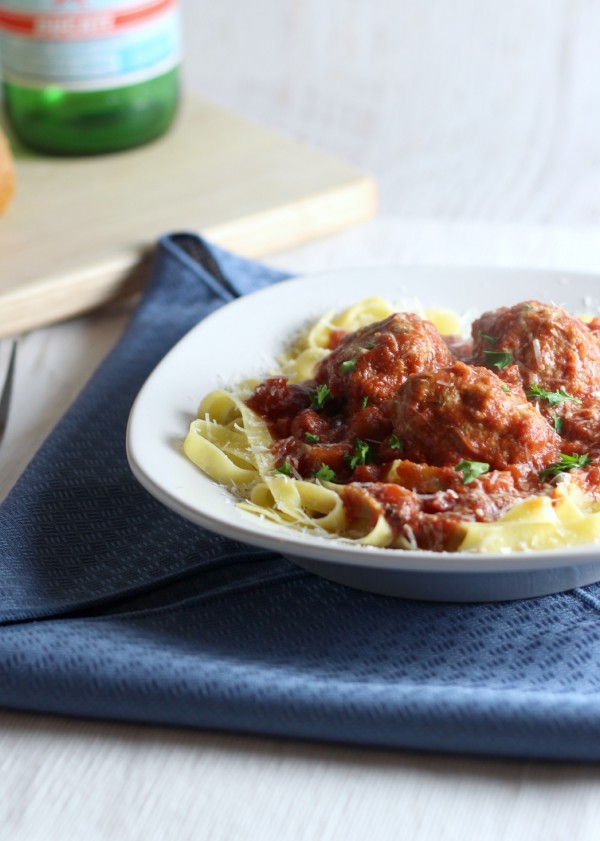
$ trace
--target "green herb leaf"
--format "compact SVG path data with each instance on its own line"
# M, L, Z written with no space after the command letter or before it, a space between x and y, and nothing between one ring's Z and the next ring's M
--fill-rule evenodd
M512 355L509 351L498 351L484 350L485 363L486 367L494 367L500 370L503 369L512 364L513 360Z
M367 406L368 402L368 396L364 396L362 399L361 404L362 408L364 408Z
M351 456L347 454L345 457L346 464L353 470L359 465L364 465L370 460L371 456L369 445L358 437L355 442L353 455Z
M340 364L340 371L344 374L350 373L356 370L357 363L357 359L350 359L345 361Z
M325 404L332 396L331 392L328 386L326 384L322 385L318 385L315 391L309 392L312 409L319 410L323 408Z
M551 392L533 383L528 390L527 395L528 397L544 399L547 400L550 406L554 406L558 405L564 401L569 400L581 404L581 400L578 398L568 394L564 388L562 387L555 391Z
M468 484L489 471L490 465L486 463L466 460L460 462L455 468L456 471L462 473L463 484Z
M504 384L501 384L501 388L504 392L509 394L512 393L509 387Z
M315 478L319 479L323 481L335 481L335 472L326 464L322 463L320 469L313 474Z
M491 347L493 347L496 343L497 339L493 336L488 334L482 333L480 333L480 337Z
M377 346L376 345L374 342L367 342L362 346L365 347L363 348L368 350L373 349Z
M305 440L309 443L315 443L319 442L320 439L318 435L309 432L305 432Z
M544 481L565 472L568 472L576 468L582 468L592 463L592 460L588 454L579 455L576 453L569 455L562 453L560 455L560 461L551 464L540 473L540 478Z
M290 462L286 460L281 466L277 468L277 472L287 476L292 476L292 468Z
M396 449L400 452L402 452L404 448L404 444L403 440L398 438L395 434L392 434L388 441L389 448Z
M554 429L558 434L562 434L563 428L563 419L555 413L553 416L553 425Z

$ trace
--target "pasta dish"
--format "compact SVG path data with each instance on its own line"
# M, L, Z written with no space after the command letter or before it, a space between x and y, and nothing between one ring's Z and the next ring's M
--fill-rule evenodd
M457 315L449 311L407 311L379 298L367 298L341 313L327 312L295 337L269 376L206 394L184 441L184 454L209 476L233 492L241 508L270 521L369 546L439 551L507 552L546 549L600 542L600 320L575 317L559 307L531 300L485 313L474 320L467 336Z

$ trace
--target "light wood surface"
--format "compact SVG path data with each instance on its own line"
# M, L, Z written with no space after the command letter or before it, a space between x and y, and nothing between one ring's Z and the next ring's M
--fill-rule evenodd
M505 0L501 3L394 0L256 0L252 2L183 0L187 58L185 70L188 89L348 160L377 177L383 215L373 222L270 258L270 263L300 272L354 265L425 264L531 266L600 272L600 3L595 0ZM0 712L0 837L16 841L259 841L522 841L598 841L599 766L505 761L366 750L218 734L63 720ZM26 335L20 343L16 389L6 442L0 449L0 497L8 491L37 447L122 331L128 312L107 309Z
M600 2L596 0L425 0L258 0L254 2L185 0L187 59L184 69L188 85L241 113L257 117L292 136L305 139L368 170L378 179L381 212L413 219L452 219L569 226L600 226Z
M138 841L257 841L289 839L296 841L413 841L420 838L429 841L540 841L597 838L597 794L600 776L598 768L434 756L218 734L74 721L7 713L0 716L0 756L11 757L10 774L5 771L0 809L0 823L7 841L73 841L134 839Z
M374 181L355 167L205 101L187 98L173 130L156 142L131 151L103 157L53 159L32 154L16 146L17 191L13 204L0 223L0 336L22 332L90 309L137 288L141 281L144 256L158 235L171 230L200 230L213 241L247 256L257 257L320 236L327 235L374 215L376 195Z

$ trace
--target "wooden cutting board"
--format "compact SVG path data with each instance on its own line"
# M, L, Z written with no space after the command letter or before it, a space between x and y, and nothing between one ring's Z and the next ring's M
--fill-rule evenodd
M0 218L0 336L12 335L84 312L140 287L145 275L145 260L157 236L170 231L194 231L244 256L260 257L339 230L374 215L377 193L372 179L350 165L204 101L186 101L172 131L154 143L125 153L89 158L52 158L35 155L13 143L18 190L6 214Z

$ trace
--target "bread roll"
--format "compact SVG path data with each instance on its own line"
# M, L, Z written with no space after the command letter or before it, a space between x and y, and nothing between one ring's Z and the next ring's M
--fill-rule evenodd
M2 132L0 130L0 214L6 209L14 192L15 184L15 180L13 162L9 146Z

